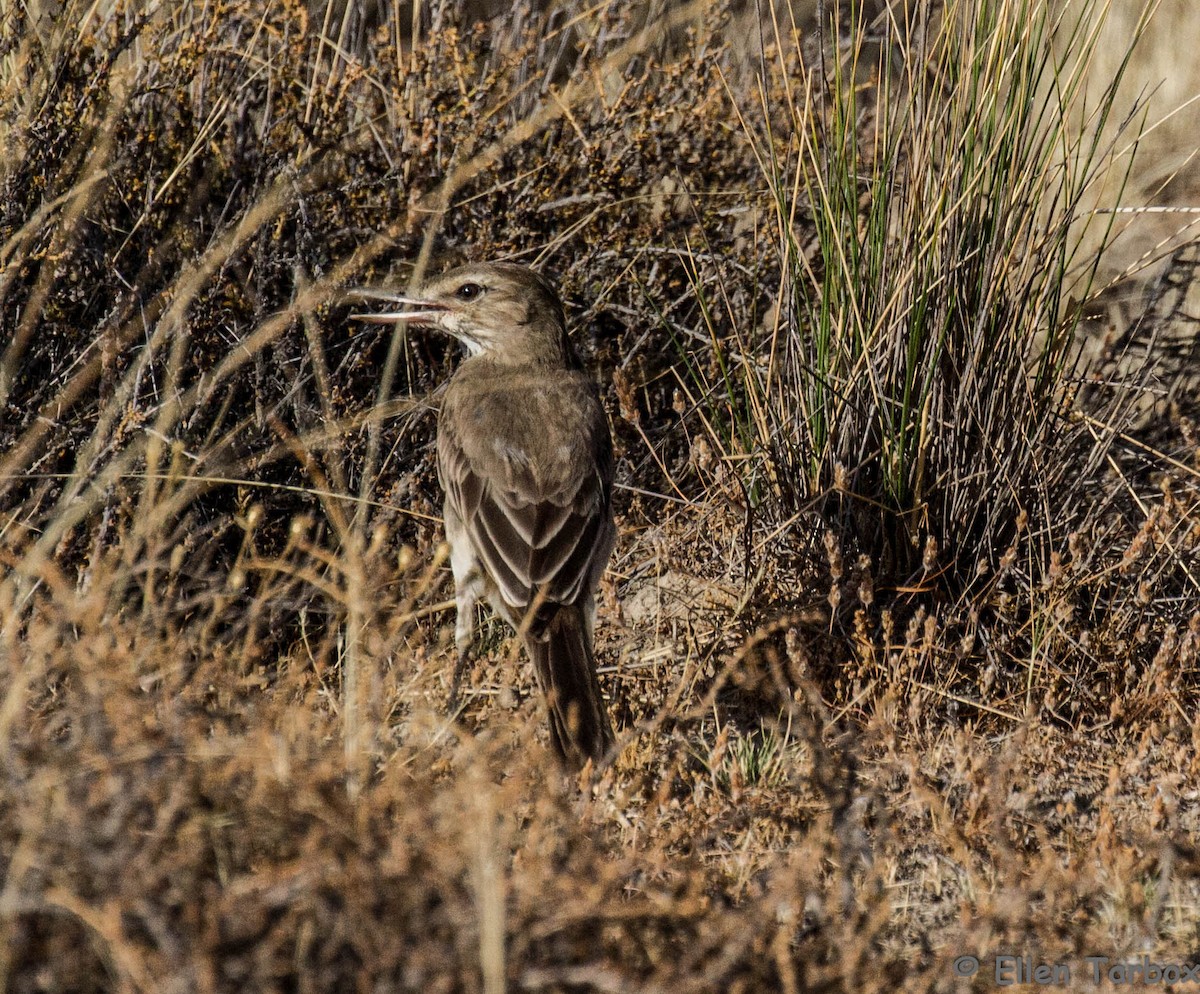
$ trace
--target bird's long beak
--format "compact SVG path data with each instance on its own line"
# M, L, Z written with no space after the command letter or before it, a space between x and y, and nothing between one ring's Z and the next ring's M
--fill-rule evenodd
M349 292L350 296L359 299L385 302L397 306L398 310L391 310L351 315L356 320L372 323L402 323L411 324L434 323L449 309L445 306L435 302L406 296L387 291L365 288L359 288Z

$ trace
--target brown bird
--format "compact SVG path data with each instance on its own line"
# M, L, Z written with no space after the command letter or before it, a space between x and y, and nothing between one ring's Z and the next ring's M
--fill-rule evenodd
M473 641L475 603L481 595L522 636L548 705L552 742L560 758L572 768L603 760L615 741L599 686L593 652L594 594L616 540L611 504L613 465L611 437L596 387L584 371L567 335L563 305L550 281L532 270L513 263L463 265L427 281L415 297L363 290L365 296L397 305L397 310L356 316L362 320L435 328L456 337L470 353L448 384L438 418L438 473L445 494L444 518L456 588L456 639L461 671Z

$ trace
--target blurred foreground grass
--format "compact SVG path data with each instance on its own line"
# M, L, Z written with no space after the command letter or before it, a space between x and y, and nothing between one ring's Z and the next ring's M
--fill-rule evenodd
M1197 803L1200 507L1188 247L1176 254L1132 323L1096 327L1102 302L1082 221L1101 192L1139 187L1124 151L1154 120L1121 99L1100 4L1058 24L1040 4L996 2L836 11L836 26L718 5L519 6L485 24L470 6L81 4L1 6L0 294L0 986L16 991L655 990L966 990L992 986L989 957L1002 950L1083 969L1083 955L1194 960L1200 926ZM451 355L437 342L351 325L339 290L468 256L536 262L560 277L577 339L607 392L620 456L622 539L602 596L598 652L626 750L594 780L567 785L554 767L525 662L498 630L473 675L460 722L444 713L452 664L429 416ZM953 972L965 953L985 961L976 980ZM1135 48L1123 85L1157 57Z

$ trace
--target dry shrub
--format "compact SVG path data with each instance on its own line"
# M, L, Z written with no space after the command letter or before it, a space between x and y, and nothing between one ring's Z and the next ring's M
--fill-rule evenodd
M57 20L28 5L3 11L0 319L0 986L14 990L965 990L951 963L1001 950L1075 963L1081 955L1184 954L1196 928L1195 704L1197 495L1194 427L1178 409L1138 436L1084 408L1072 428L1112 442L1090 470L1096 509L1071 528L1050 513L987 536L995 554L954 564L966 584L943 582L952 549L931 534L903 578L863 553L851 530L775 499L786 486L753 384L791 297L760 161L731 112L755 91L778 94L820 54L806 41L752 58L759 17L721 9L523 7L477 28L466 4L343 7L298 2L253 6L66 3ZM553 765L529 671L499 630L489 629L459 717L445 714L451 665L426 393L444 374L444 347L351 326L337 298L344 283L389 279L466 254L532 260L559 272L581 342L611 392L623 485L621 546L603 597L599 651L625 750L610 769L567 783ZM813 217L796 210L796 238L812 244Z

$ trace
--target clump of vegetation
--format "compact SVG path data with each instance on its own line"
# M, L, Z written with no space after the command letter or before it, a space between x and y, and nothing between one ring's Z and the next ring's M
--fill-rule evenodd
M69 1L0 11L0 475L0 987L16 991L199 990L942 990L956 985L955 958L1014 950L1053 962L1093 955L1186 957L1200 906L1195 817L1183 792L1196 770L1200 513L1194 407L1155 347L1156 323L1111 329L1118 353L1085 360L1094 266L1095 190L1113 182L1104 120L1129 117L1112 78L1098 104L1083 102L1104 9L1007 1L821 6L822 20L720 4L525 4L491 17L466 0L418 4L296 2L226 6ZM465 256L535 262L560 278L577 340L610 399L619 456L621 542L601 599L597 652L625 748L612 766L567 785L540 736L539 699L512 639L486 638L458 719L446 713L453 659L429 415L450 357L443 343L349 322L344 287L409 277Z

